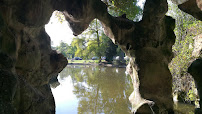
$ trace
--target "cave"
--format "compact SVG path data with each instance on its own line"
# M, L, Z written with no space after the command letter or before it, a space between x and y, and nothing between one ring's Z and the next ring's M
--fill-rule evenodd
M133 82L133 86L134 90L129 98L130 101L133 107L131 112L138 113L150 113L153 111L156 113L173 113L172 88L172 77L168 68L168 64L171 60L173 58L172 47L175 41L175 36L173 32L175 25L175 19L165 15L168 9L167 0L147 0L144 7L143 16L142 20L138 22L131 21L124 16L116 17L110 15L107 11L107 7L101 0L42 0L17 0L13 1L9 0L0 0L0 92L0 114L55 114L55 103L49 84L49 80L54 77L57 77L58 74L68 63L64 56L51 49L51 45L50 38L45 31L44 27L48 22L54 10L62 11L65 16L66 21L68 21L74 35L79 35L86 29L91 21L96 18L102 22L102 26L106 35L125 52L126 55L130 57L130 61L127 67L127 70L130 75ZM197 19L202 20L202 2L199 0L186 0L179 4L180 9L192 15ZM193 62L189 69L190 74L192 74L198 84L199 96L201 93L200 89L201 75L201 59L199 58ZM152 107L152 111L147 107ZM172 1L178 3L177 0Z

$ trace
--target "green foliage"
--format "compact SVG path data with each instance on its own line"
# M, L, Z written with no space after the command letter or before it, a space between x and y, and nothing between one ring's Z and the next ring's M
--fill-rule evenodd
M113 55L114 57L117 53L116 48L117 50L118 46L114 44L110 39L107 43L106 48L107 46L105 53L106 57L106 61L110 62L110 64L113 60Z
M66 45L66 48L65 45L61 43L61 45L55 48L57 50L63 54L65 56L69 58L73 58L75 56L82 57L80 58L86 59L93 58L91 57L96 56L100 58L101 60L101 56L106 56L107 60L111 62L113 58L113 56L117 54L116 52L117 46L115 46L107 36L105 36L102 30L101 23L96 19L94 19L89 26L90 27L86 30L80 35L74 38L70 46ZM127 18L131 19L132 20L139 20L137 17L142 14L142 9L138 6L137 5L137 0L129 0L125 1L119 0L108 0L105 3L108 5L109 11L112 15L117 16L124 14L127 14ZM62 23L65 19L64 14L63 16L62 12L56 11L55 10L54 15L58 20L58 21ZM106 1L106 0L102 0L105 1Z
M106 39L108 39L104 34L102 31L101 24L97 19L96 19L92 21L88 29L86 30L80 35L74 38L72 42L72 45L76 47L77 49L75 56L83 57L85 59L92 58L94 56L98 56L100 59L102 55L103 57L104 55L105 46L106 42Z
M182 72L186 72L189 65L189 61L194 58L192 57L193 45L193 37L202 33L202 22L200 21L190 21L192 22L186 20L185 19L181 25L176 27L174 31L175 31L176 37L176 41L173 47L173 51L176 56L172 61L172 64L176 65L179 68L177 72L178 74ZM178 27L184 27L180 29L182 31L179 31ZM181 34L183 35L178 35ZM176 71L176 66L175 69ZM171 71L172 73L172 68ZM193 18L192 16L191 18Z
M53 15L57 18L60 23L63 23L65 21L65 17L62 12L58 11L54 11Z
M71 45L74 47L76 47L76 49L75 56L79 57L83 57L84 56L83 49L84 51L86 47L85 44L85 38L83 37L80 38L78 37L74 38L73 38Z
M181 92L185 92L184 98L183 96L184 101L189 101L196 100L196 93L194 93L194 90L195 86L193 78L187 73L187 70L190 64L190 61L195 58L192 57L193 46L194 48L193 42L193 38L197 35L201 34L202 32L202 22L197 20L193 17L190 15L185 13L178 9L177 5L173 4L169 1L168 0L169 6L169 10L167 14L168 15L172 16L176 21L176 26L174 30L176 36L176 40L174 45L173 47L173 51L175 55L175 58L173 58L169 66L169 68L173 77L173 91Z
M68 44L61 41L59 46L55 47L51 47L55 50L56 50L64 55L65 57L70 58L74 58L76 50L76 47L74 46L69 46Z
M99 57L101 60L101 56L106 56L108 59L108 54L111 54L111 60L116 53L116 51L117 46L115 46L109 38L103 33L101 23L96 19L92 21L88 29L86 30L80 35L74 38L71 45L76 47L76 49L75 56L82 57L84 59L89 59L95 56ZM112 51L110 50L114 50L115 52L115 53L111 53Z
M186 98L186 100L193 101L197 101L198 96L196 95L193 89L191 90L189 90L188 95Z
M112 60L113 56L117 54L116 53L117 46L115 46L109 38L104 34L102 30L101 23L100 23L97 19L93 20L88 29L85 31L80 35L76 37L74 37L71 43L71 45L69 45L61 41L60 45L56 47L51 47L61 53L66 57L70 59L76 57L80 57L84 59L89 59L95 56L99 57L101 60L101 56L106 56L107 54L107 59L110 55L110 60Z
M141 10L140 6L137 5L137 0L125 0L127 1L123 0L107 0L109 1L105 2L109 7L108 6L109 10L109 13L115 16L119 16L120 15L125 14L127 15L127 19L128 18L131 20L138 20L137 17L142 14L142 8Z

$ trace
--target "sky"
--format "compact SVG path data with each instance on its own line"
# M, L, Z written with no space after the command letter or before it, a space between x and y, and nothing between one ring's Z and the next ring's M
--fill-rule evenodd
M48 24L45 25L45 29L49 36L50 36L52 44L51 42L51 45L55 47L59 45L61 41L62 41L70 45L73 38L74 37L72 32L68 25L68 22L67 21L63 21L61 24L55 16L55 13L53 13ZM139 0L138 5L142 7L143 9L143 5L145 1L145 0Z
M58 46L60 43L62 41L68 44L71 44L72 38L74 37L71 29L69 28L68 23L67 21L63 21L62 23L59 22L57 18L56 18L54 13L53 13L48 24L45 25L45 29L48 34L51 38L52 44L53 42L52 46Z

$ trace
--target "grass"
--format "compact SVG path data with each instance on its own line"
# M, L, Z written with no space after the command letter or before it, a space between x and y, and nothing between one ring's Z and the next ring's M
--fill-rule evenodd
M68 60L68 63L98 63L100 61L98 60ZM102 62L105 62L105 60L102 60Z

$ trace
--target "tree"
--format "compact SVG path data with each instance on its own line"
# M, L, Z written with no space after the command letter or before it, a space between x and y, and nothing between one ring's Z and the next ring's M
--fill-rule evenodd
M62 12L58 11L54 11L54 14L53 15L57 18L60 23L63 23L65 20L65 18Z
M76 47L76 49L75 56L82 57L84 57L84 53L83 53L86 47L85 45L86 41L85 42L85 37L77 37L73 38L71 45L75 47Z
M101 42L102 44L101 39L101 35L104 35L101 29L101 26L100 21L99 23L97 19L94 19L91 23L89 27L90 33L91 31L91 35L95 36L95 38L94 36L95 40L93 40L95 44L96 43L97 44L97 48L95 48L96 50L95 49L95 54L99 57L100 63L101 61L102 51L101 46ZM93 46L90 44L94 43L92 42L93 43L89 43L88 47Z
M82 57L86 59L90 58L94 56L98 56L101 61L101 56L105 56L105 51L107 42L109 38L105 35L104 34L102 30L101 23L96 19L92 21L88 29L86 30L80 35L74 38L72 42L72 46L75 46L77 49L75 55L78 56Z
M106 61L110 62L110 64L113 60L113 57L117 54L116 50L118 47L118 46L114 44L111 40L108 40L107 45L106 52L105 53L106 57Z
M75 54L76 48L75 46L70 46L66 43L65 43L62 41L61 41L59 46L55 47L51 47L61 53L66 57L69 58L73 58Z
M108 38L103 34L101 23L96 19L92 21L87 30L86 30L80 35L74 38L71 45L72 46L76 48L75 56L77 56L81 57L85 59L92 58L90 57L97 56L101 61L101 56L106 56L107 60L110 62L112 61L113 57L116 53L117 46L116 46L109 40L105 40ZM112 15L119 16L123 14L127 14L127 18L131 19L132 20L139 20L137 17L142 14L142 9L138 6L137 5L137 0L129 0L125 1L119 0L103 0L109 7L109 11ZM58 19L58 21L62 23L65 19L63 14L61 12L57 11L53 13L55 14L55 15ZM64 51L59 50L64 53L65 57L66 56L64 52ZM112 50L113 48L114 50L114 51ZM106 53L105 51L106 49Z
M115 16L119 16L123 14L126 14L127 18L128 18L132 20L139 20L138 17L138 16L142 14L142 8L141 10L140 6L137 5L138 0L125 0L127 1L123 0L103 0L104 3L105 1L105 5L106 3L109 9L109 13Z

